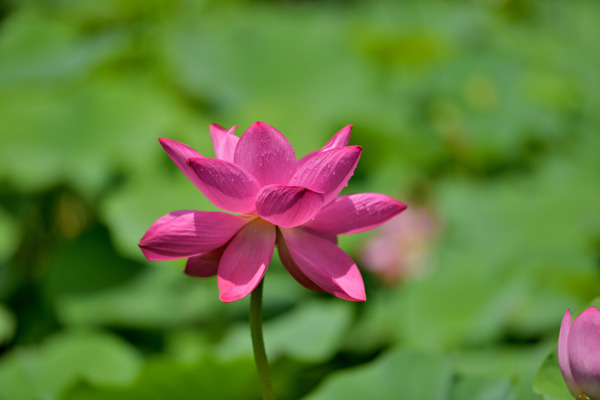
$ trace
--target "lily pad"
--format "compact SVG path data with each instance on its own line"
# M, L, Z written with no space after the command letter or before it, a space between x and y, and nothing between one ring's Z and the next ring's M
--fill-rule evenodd
M19 348L6 355L0 362L0 399L28 400L59 399L69 387L80 381L96 384L114 386L127 386L136 378L142 363L141 355L133 347L114 335L96 331L66 331L59 333L37 346Z
M157 357L150 360L145 366L137 381L133 384L126 388L107 387L103 385L97 385L81 384L75 387L65 396L63 400L102 400L106 399L123 400L161 400L169 398L184 400L209 399L214 400L254 400L259 398L258 383L254 366L251 360L238 360L227 362L216 361L210 358L201 358L191 363L186 363L163 357Z
M382 355L372 362L368 364L331 374L324 381L314 392L304 398L304 400L360 400L364 399L383 400L405 400L421 399L442 400L447 399L452 383L452 368L449 359L445 357L416 352L408 349L397 348Z
M340 347L344 336L349 326L352 316L352 309L351 304L334 299L330 301L314 300L307 300L299 304L292 310L280 316L264 322L264 332L265 344L268 357L273 361L284 355L307 362L315 362L324 361L333 356ZM249 326L245 324L240 324L232 329L219 345L216 351L219 356L224 359L233 359L243 357L253 358Z

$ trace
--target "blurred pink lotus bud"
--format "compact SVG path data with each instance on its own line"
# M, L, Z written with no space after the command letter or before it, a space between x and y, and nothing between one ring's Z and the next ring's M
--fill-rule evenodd
M365 269L369 270L381 278L384 283L392 285L398 283L408 276L416 275L424 271L429 253L430 245L437 235L439 228L437 221L430 211L422 207L410 206L402 215L393 218L379 228L363 248L361 260Z
M576 400L600 400L600 311L593 307L584 310L572 323L569 309L564 315L560 330L558 345L558 359L560 368L567 387Z

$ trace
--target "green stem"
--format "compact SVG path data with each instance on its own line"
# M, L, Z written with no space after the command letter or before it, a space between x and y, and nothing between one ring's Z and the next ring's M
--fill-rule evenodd
M250 323L251 335L253 346L255 362L259 378L263 400L276 400L272 388L268 367L268 363L264 345L262 330L262 305L263 279L251 294L250 307Z

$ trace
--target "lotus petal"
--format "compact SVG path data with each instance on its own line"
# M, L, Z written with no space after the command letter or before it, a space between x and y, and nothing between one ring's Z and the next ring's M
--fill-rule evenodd
M328 150L335 148L339 148L347 146L351 135L352 125L347 125L339 131L320 149L310 153L303 157L299 162L299 167L320 152Z
M559 366L566 384L571 394L575 397L579 394L581 390L575 381L572 374L569 362L568 349L568 345L569 335L572 323L571 315L568 309L563 318L560 330L558 346L558 358Z
M244 297L256 287L262 278L271 260L274 248L276 236L276 228L271 224L258 218L243 227L231 241L221 258L218 271L218 283L220 299L225 302L231 302Z
M342 234L350 234L365 231L376 227L385 222L406 209L406 205L388 196L377 193L361 193L342 196L338 197L320 211L306 226L324 233L337 235Z
M317 214L323 205L323 193L313 191L304 187L296 186L272 185L268 185L260 189L256 197L256 209L259 216L268 221L281 227L292 227L300 225L306 222Z
M188 161L198 177L198 183L197 185L204 195L215 205L223 210L245 214L251 213L255 210L254 199L260 187L254 178L240 166L226 161L214 159L202 158L193 158Z
M239 140L239 138L233 133L238 126L233 126L231 129L227 130L219 125L215 124L210 124L210 134L216 158L226 161L233 162L235 149Z
M299 283L303 286L310 290L318 292L324 292L324 290L322 289L306 276L302 271L297 265L292 258L287 247L285 240L282 235L280 230L277 230L277 240L278 254L281 261L284 266L293 278Z
M301 228L282 228L280 230L291 258L300 271L312 282L320 288L341 298L354 301L365 301L366 297L362 277L355 263L344 251L330 241L318 235L308 232Z
M234 162L253 175L261 186L272 184L277 184L286 185L289 181L296 171L296 160L294 151L290 143L279 131L267 124L262 122L257 122L251 125L241 137L235 150Z
M600 312L592 306L581 313L572 324L566 340L568 341L567 352L570 367L573 378L584 393L591 399L600 399Z
M217 274L220 259L207 259L201 255L200 256L190 257L187 261L185 266L184 273L190 276L198 277L202 278L214 276Z
M199 180L195 173L188 164L188 160L191 158L203 158L203 155L192 148L184 144L174 140L162 138L158 139L163 148L172 160L186 176L189 179L198 187Z
M348 147L331 149L331 150L320 152L306 162L299 166L298 170L290 182L290 185L306 187L314 191L323 192L325 196L324 203L327 204L336 197L339 193L347 184L359 160L362 149L360 146L350 146Z
M228 241L239 231L241 227L248 223L249 219L239 216L218 212L208 212L189 210L181 210L166 215L158 219L148 230L138 244L145 256L150 260L165 260L191 257L212 251L222 246Z

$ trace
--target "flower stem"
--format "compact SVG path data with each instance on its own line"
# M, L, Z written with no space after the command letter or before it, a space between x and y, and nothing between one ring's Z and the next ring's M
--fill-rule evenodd
M262 329L262 307L263 279L254 290L251 295L250 306L250 326L255 362L259 378L263 400L276 400L272 388L268 367L268 363L264 345Z

